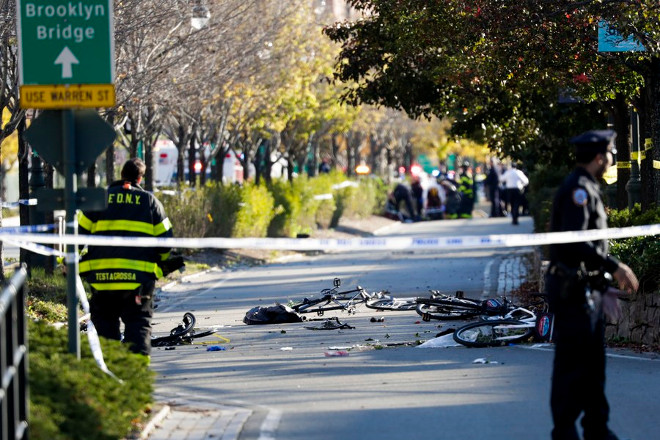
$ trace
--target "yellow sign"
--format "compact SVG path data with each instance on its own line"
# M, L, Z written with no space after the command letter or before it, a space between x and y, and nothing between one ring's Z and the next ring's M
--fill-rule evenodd
M20 104L21 108L51 109L112 107L115 105L115 89L113 84L83 84L79 85L24 85L20 86Z

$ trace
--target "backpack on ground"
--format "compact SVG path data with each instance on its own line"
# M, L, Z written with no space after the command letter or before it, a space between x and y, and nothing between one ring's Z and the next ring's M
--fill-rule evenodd
M258 306L251 309L247 312L243 320L244 323L249 325L272 324L285 323L300 322L304 321L301 316L288 306L277 304L273 306L264 307Z

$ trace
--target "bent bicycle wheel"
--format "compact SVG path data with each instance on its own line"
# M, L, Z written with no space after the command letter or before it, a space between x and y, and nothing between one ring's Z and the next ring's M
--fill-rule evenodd
M532 336L533 328L529 324L522 321L512 320L493 320L473 323L464 326L456 330L453 335L454 340L459 343L469 347L480 347L499 346L525 340Z
M429 321L430 319L441 320L455 320L472 318L478 315L480 311L476 309L459 307L454 307L434 304L432 301L426 302L421 302L418 300L415 310L425 321Z
M183 322L173 329L171 330L169 335L155 338L152 337L151 342L151 346L163 346L174 345L182 340L188 333L192 332L196 323L196 318L192 313L186 312L183 318Z

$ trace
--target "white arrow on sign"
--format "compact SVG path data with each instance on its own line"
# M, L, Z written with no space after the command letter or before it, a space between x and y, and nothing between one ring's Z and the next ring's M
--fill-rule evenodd
M62 78L72 78L72 64L79 64L79 61L69 49L66 45L64 48L55 60L54 64L62 64Z

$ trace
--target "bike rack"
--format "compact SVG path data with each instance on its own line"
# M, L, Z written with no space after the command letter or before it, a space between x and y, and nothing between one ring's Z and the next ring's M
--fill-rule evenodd
M0 376L2 384L0 391L0 440L20 440L27 439L28 434L27 413L27 399L28 393L27 376L27 332L24 308L25 300L25 292L23 287L27 274L26 267L24 263L14 274L0 294L0 340L2 344L0 351Z

